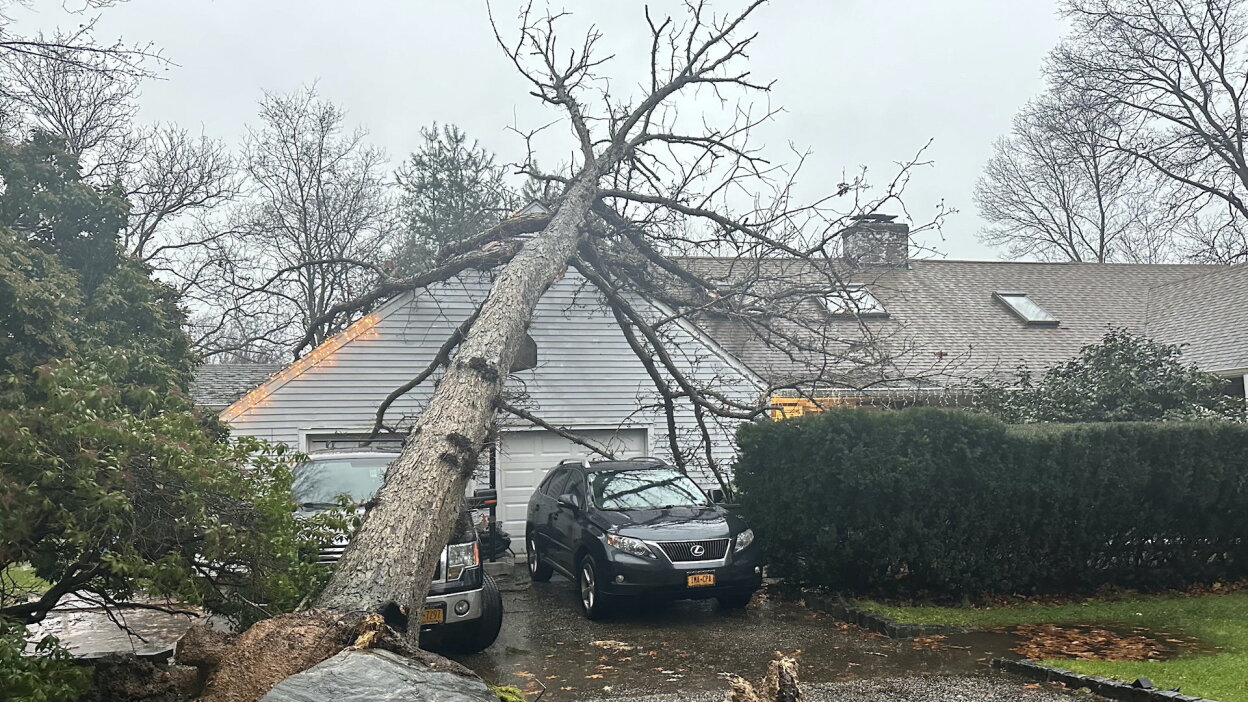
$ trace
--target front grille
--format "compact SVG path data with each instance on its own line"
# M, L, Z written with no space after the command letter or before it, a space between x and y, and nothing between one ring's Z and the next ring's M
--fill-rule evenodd
M318 565L331 565L337 563L340 559L346 548L346 544L322 546L319 552Z
M660 546L671 561L677 562L721 560L725 556L729 541L728 539L713 540L669 542L659 542ZM701 547L702 553L695 555L695 547Z

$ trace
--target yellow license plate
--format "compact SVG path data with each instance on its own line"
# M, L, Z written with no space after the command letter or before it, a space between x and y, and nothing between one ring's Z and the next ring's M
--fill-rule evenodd
M444 622L445 618L445 609L441 607L427 607L422 610L421 621L421 625L432 624L440 624Z
M715 584L715 575L712 573L704 573L702 574L692 574L687 576L687 587L712 586Z

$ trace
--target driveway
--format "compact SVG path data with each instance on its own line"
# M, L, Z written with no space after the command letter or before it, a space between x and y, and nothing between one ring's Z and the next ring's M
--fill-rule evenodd
M455 657L493 683L516 685L531 693L546 689L542 702L595 699L688 702L724 699L726 675L736 673L754 680L763 674L775 651L800 651L801 680L809 700L929 700L936 702L963 700L1066 700L1066 694L1027 687L1022 679L994 674L986 667L987 658L1004 653L1003 640L994 636L970 635L937 641L891 640L842 623L794 603L760 596L745 611L719 612L713 601L671 603L662 607L636 608L605 621L591 622L580 616L571 582L557 576L546 584L521 582L504 592L505 621L498 641L484 653Z
M1069 702L1069 695L988 671L985 661L1006 651L1010 644L999 636L978 634L927 641L891 640L842 623L793 603L759 595L745 611L721 612L710 602L682 602L625 612L607 621L591 622L579 615L572 583L557 576L550 583L530 585L527 578L504 586L505 620L499 639L486 653L455 657L493 683L516 685L529 692L532 701L545 685L542 702L578 700L669 702L719 702L724 698L728 673L760 678L775 651L800 651L801 683L808 702L953 702L992 701ZM69 611L58 612L30 630L33 635L58 634L76 655L90 657L113 651L132 651L141 655L167 651L189 624L188 618L144 610L124 612L126 622L144 638L127 637L101 610L71 602Z

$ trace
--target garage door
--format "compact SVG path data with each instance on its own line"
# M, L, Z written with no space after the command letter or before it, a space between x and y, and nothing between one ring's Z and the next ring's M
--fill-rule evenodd
M549 431L517 431L503 433L498 460L499 518L503 523L503 527L511 536L513 551L519 554L525 550L524 534L527 505L530 497L549 469L565 459L583 457L587 452L586 448ZM646 433L644 429L623 430L591 430L577 432L584 437L608 447L618 456L625 457L646 454Z

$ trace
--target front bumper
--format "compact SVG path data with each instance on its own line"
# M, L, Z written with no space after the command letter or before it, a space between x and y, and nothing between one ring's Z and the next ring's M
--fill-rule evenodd
M431 594L425 598L424 607L427 609L431 607L443 609L445 616L444 621L440 624L428 624L422 625L421 629L427 629L442 625L453 624L475 620L482 616L483 590L479 589L435 595ZM469 604L467 611L461 615L456 613L456 606L465 601Z
M761 554L757 546L751 546L738 553L729 552L724 559L714 561L674 562L665 557L645 558L622 552L606 545L605 579L599 586L605 594L619 596L641 596L665 599L699 599L758 589L762 582L762 567ZM715 585L688 586L688 575L714 573Z

